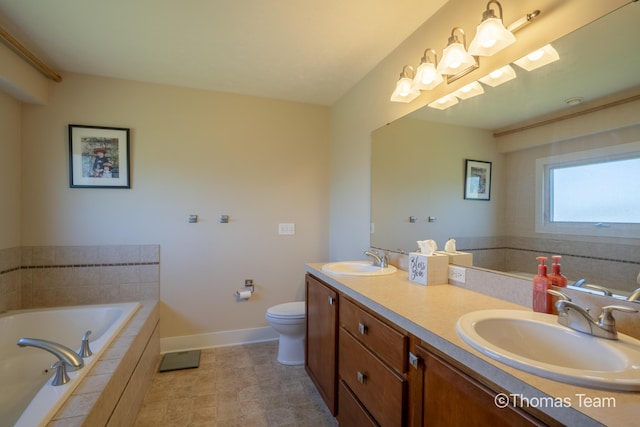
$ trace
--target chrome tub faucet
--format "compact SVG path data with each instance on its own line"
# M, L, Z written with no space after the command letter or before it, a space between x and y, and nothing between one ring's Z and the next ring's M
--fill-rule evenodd
M78 370L84 366L84 361L79 355L69 348L61 344L51 341L33 338L22 338L18 340L17 345L21 347L35 347L46 351L56 356L59 360L50 366L51 369L56 368L56 373L52 385L56 386L65 384L70 380L66 373L67 369L72 370Z

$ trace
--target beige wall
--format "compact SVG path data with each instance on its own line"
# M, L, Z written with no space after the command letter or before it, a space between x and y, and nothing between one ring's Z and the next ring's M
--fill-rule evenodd
M20 114L20 103L0 90L0 250L20 246Z
M446 241L451 238L501 235L499 218L503 207L503 155L497 151L491 131L427 122L406 117L376 130L372 135L372 220L375 232L371 235L372 246L392 250L404 249L408 251L417 249L416 240L435 239L439 249L443 249ZM463 200L465 158L493 162L491 196L490 201ZM409 223L409 216L417 216L417 222ZM427 222L429 216L436 217L436 222Z
M503 5L505 22L510 23L536 9L543 11L535 22L517 33L518 42L490 58L482 58L479 69L449 85L441 85L434 90L423 94L410 104L390 103L389 98L404 64L417 65L424 50L431 47L440 51L444 48L452 28L458 26L463 27L468 34L472 34L486 6L486 0L449 0L442 8L344 96L332 109L331 184L331 234L330 248L331 260L361 258L363 249L369 245L369 213L371 132L376 129L423 106L447 93L456 90L493 70L522 57L534 49L556 39L628 2L624 0L585 3L579 0L524 0Z
M328 258L328 192L329 108L325 107L66 73L62 83L52 83L47 106L24 105L22 120L22 246L160 244L161 336L166 337L207 333L265 326L264 314L269 305L303 299L304 263ZM131 127L131 189L69 189L67 124ZM237 302L233 294L249 277L256 282L256 292L252 300ZM296 236L278 236L278 223L296 223ZM188 224L188 214L199 214L200 223ZM219 223L221 213L231 216L228 225Z

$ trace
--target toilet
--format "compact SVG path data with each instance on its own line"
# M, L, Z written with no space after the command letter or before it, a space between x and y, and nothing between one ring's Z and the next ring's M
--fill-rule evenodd
M280 334L277 361L282 364L287 365L303 365L305 360L304 353L305 323L305 301L285 303L270 307L267 311L265 317L269 324Z

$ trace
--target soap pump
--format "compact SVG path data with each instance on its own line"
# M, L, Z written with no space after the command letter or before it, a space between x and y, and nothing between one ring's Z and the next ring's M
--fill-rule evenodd
M562 256L556 255L551 257L554 261L552 265L552 273L547 276L551 285L563 288L567 286L567 278L561 273L560 268L561 266L559 262ZM558 298L552 296L551 309L551 314L559 314L555 304Z
M551 257L554 261L552 265L552 273L548 277L552 285L559 287L567 287L567 279L561 272L561 266L559 262L562 256L556 255Z
M540 261L538 268L538 273L533 280L533 301L532 303L534 311L543 313L552 314L552 296L547 291L551 288L551 284L547 274L547 268L545 263L548 257L537 257L536 259Z

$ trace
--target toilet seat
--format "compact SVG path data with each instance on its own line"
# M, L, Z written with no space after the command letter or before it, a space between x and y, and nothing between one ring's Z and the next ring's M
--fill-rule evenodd
M295 302L285 303L273 306L268 309L266 315L272 318L281 319L301 319L305 317L305 304L304 300L299 302Z

